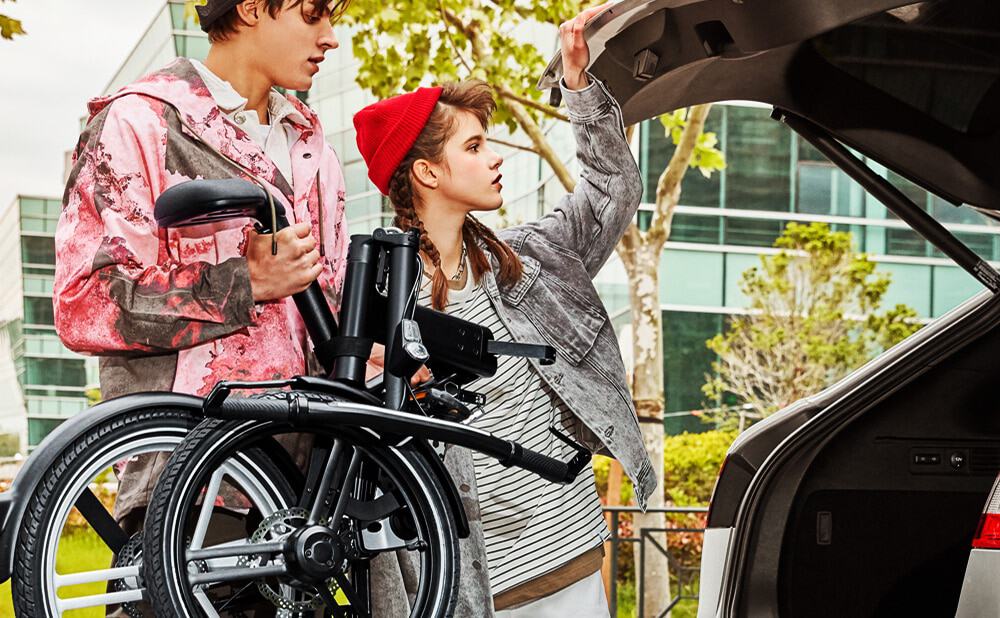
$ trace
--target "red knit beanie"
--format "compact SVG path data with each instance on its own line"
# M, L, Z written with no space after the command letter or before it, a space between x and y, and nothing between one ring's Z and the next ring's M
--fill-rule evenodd
M384 196L388 195L391 176L408 153L426 124L442 92L442 87L420 88L414 92L400 95L374 103L360 110L354 117L358 148L368 167L368 176Z

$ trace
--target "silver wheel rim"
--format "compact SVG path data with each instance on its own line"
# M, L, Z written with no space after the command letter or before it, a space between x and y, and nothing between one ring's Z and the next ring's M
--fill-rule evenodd
M66 525L69 513L84 490L90 486L98 474L118 462L140 454L161 451L172 451L188 432L180 427L150 427L137 432L124 432L113 441L84 456L86 462L79 469L51 508L55 515L52 521L59 523L49 527L45 533L42 548L43 562L39 573L42 581L37 583L45 592L45 616L62 616L64 612L80 609L141 600L144 589L60 599L58 593L63 587L85 583L103 582L138 575L138 568L106 569L68 573L57 573L56 564L59 542ZM280 494L273 482L250 462L229 460L225 464L226 474L240 485L265 517L284 506L274 497ZM258 486L260 480L268 482L268 488Z

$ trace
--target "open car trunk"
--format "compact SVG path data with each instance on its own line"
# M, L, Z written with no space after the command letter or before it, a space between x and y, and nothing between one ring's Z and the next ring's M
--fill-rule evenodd
M970 546L985 499L1000 468L1000 405L995 403L1000 376L1000 298L985 292L817 396L798 402L746 431L732 447L712 500L709 528L730 530L718 614L729 616L801 616L954 615ZM747 99L773 105L781 118L994 293L1000 289L997 273L845 148L857 151L955 204L967 204L995 217L1000 205L1000 0L941 0L913 3L883 0L625 0L595 18L586 30L592 53L591 72L604 81L622 105L626 123L634 123L690 104ZM538 85L553 88L561 71L556 57Z

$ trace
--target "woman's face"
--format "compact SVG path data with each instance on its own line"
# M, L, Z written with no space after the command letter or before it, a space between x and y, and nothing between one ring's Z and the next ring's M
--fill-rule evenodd
M469 112L456 111L456 129L445 145L443 162L438 166L441 179L439 189L441 197L451 203L464 205L471 212L496 210L503 204L500 168L503 158L488 146L485 131L476 116Z
M287 89L303 91L309 89L326 52L339 46L330 21L331 11L336 3L322 0L303 0L302 4L294 7L287 1L280 12L272 19L263 5L258 8L260 19L256 34L259 48L268 52L256 59L273 84Z

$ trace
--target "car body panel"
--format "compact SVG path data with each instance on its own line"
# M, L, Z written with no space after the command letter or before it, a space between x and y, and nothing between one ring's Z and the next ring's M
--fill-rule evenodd
M993 210L1000 209L1000 167L994 163L1000 145L1000 38L987 25L1000 23L1000 4L991 0L945 0L916 3L891 0L626 0L594 18L587 30L592 52L591 72L603 80L622 105L625 123L633 123L693 104L744 99L766 103L809 119L849 146L950 201ZM553 59L538 86L552 88L562 68L558 59ZM955 57L953 63L940 62L927 54Z
M728 553L733 533L733 528L706 528L704 535L700 569L698 618L713 618L717 613L721 596L726 557Z
M1000 550L990 549L972 549L963 583L961 598L955 618L980 618L988 616L1000 616Z

